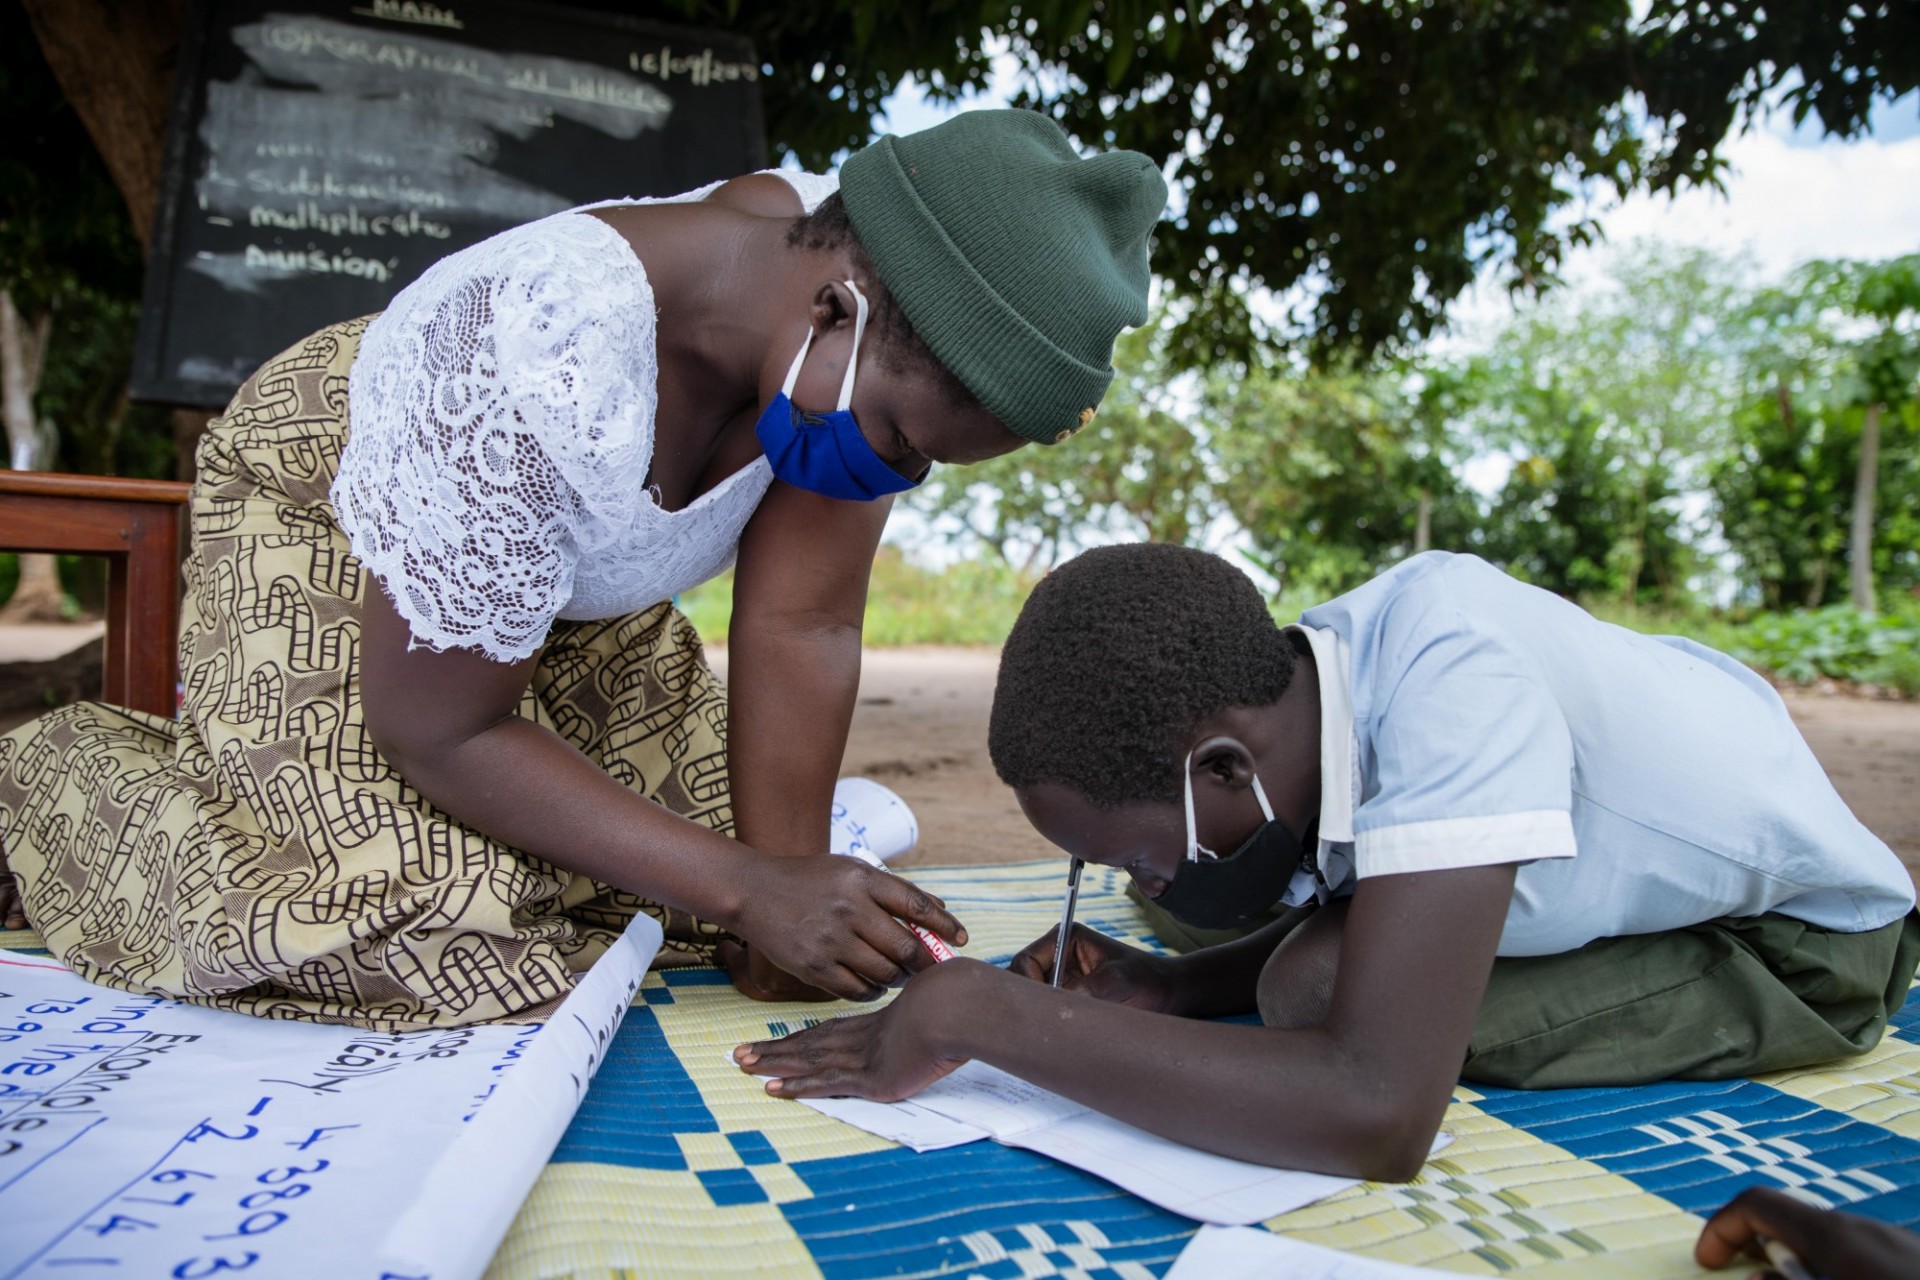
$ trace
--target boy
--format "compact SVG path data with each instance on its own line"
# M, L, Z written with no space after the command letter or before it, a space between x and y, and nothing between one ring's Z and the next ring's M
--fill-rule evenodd
M974 1056L1139 1126L1241 1160L1402 1181L1423 1164L1457 1078L1534 1087L1745 1075L1860 1052L1876 1044L1920 961L1912 882L1899 862L1844 806L1769 687L1733 660L1686 640L1634 636L1468 556L1420 555L1281 630L1244 574L1217 558L1175 546L1143 545L1089 551L1035 589L1004 649L989 738L995 766L1041 834L1075 857L1127 870L1157 912L1206 929L1268 923L1239 940L1164 959L1076 928L1060 991L1045 985L1055 954L1051 934L1029 946L1006 972L963 961L922 972L886 1010L736 1051L777 1096L905 1097ZM1195 1021L1259 1008L1262 1027Z

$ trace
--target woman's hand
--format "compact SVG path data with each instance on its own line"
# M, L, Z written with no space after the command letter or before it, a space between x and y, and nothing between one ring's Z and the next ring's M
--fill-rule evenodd
M1127 945L1075 922L1068 940L1067 958L1062 977L1062 989L1082 992L1101 1000L1161 1013L1181 1014L1185 991L1172 960ZM1051 982L1058 930L1052 929L1019 952L1007 966L1012 973L1046 984Z
M731 941L723 941L715 949L715 959L737 991L759 1002L827 1002L838 998L832 992L810 985L779 967L764 951Z
M719 958L742 993L760 999L874 999L934 962L902 920L918 924L954 945L965 945L966 931L941 900L902 878L883 872L856 859L828 855L793 857L764 855L748 863L740 917L734 928L748 941L748 949L728 948ZM767 961L800 982L780 982L763 967Z
M1695 1259L1702 1267L1718 1270L1742 1255L1766 1261L1761 1239L1773 1239L1793 1250L1812 1273L1834 1280L1899 1280L1920 1275L1920 1236L1883 1222L1816 1207L1774 1188L1754 1187L1741 1193L1709 1219L1695 1246ZM1779 1273L1763 1268L1753 1274L1772 1277Z
M733 1057L742 1070L758 1076L772 1076L764 1088L771 1095L791 1098L852 1097L889 1103L910 1097L964 1064L966 1058L943 1055L934 1040L946 1000L941 990L966 979L965 966L979 963L956 959L913 980L888 1007L875 1013L833 1019L778 1040L737 1046Z

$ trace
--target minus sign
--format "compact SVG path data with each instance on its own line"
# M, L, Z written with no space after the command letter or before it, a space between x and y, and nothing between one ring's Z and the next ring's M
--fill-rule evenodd
M234 224L230 218L213 215L209 215L206 220L210 224L230 227Z
M93 1257L47 1259L48 1267L71 1265L118 1266L121 1258Z

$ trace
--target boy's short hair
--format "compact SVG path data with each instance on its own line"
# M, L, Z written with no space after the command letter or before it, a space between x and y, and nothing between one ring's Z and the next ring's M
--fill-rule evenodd
M1178 803L1184 753L1194 730L1204 719L1228 707L1272 705L1285 693L1293 674L1294 648L1272 619L1258 589L1244 573L1217 556L1172 544L1138 544L1093 549L1058 567L1039 583L1026 603L1003 648L989 728L989 752L1000 779L1017 789L1045 782L1063 784L1104 810L1132 802Z

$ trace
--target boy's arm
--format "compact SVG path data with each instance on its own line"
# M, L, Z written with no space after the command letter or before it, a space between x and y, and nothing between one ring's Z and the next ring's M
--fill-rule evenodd
M767 1086L779 1097L854 1095L885 1100L908 1096L967 1059L977 1058L1147 1130L1217 1153L1258 1163L1385 1180L1409 1179L1425 1161L1458 1077L1505 919L1516 868L1507 864L1368 878L1357 888L1344 932L1332 1003L1325 1026L1308 1031L1200 1023L1078 997L979 964L945 964L922 974L881 1014L832 1021L782 1041L752 1045L741 1063L758 1074L785 1077Z

